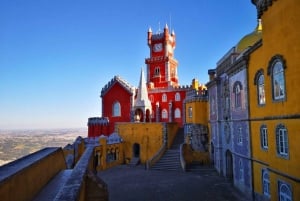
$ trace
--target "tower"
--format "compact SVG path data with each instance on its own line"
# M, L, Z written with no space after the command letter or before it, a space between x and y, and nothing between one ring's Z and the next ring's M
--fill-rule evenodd
M174 56L174 51L176 44L176 39L174 31L170 34L167 24L162 32L158 31L155 35L149 27L148 34L148 44L150 51L150 58L145 58L145 62L147 66L147 82L148 88L163 88L171 86L176 87L179 85L178 80L177 69L178 63Z

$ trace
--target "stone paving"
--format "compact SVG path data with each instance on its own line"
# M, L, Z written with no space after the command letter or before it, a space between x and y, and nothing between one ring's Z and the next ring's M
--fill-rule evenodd
M133 201L137 200L142 201L249 201L243 195L243 194L234 188L230 182L223 177L220 177L212 168L210 171L200 172L160 171L161 170L145 170L144 166L131 167L126 165L122 165L107 170L98 172L98 176L107 183L109 192L109 201Z

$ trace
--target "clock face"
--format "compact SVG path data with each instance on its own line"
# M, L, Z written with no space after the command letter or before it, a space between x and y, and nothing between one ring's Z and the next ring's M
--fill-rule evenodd
M153 49L154 52L158 52L162 51L163 48L162 43L157 43L159 44L154 44Z

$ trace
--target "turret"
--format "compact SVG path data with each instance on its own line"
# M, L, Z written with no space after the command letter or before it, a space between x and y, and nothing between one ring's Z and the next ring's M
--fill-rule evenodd
M167 25L166 23L164 30L164 35L166 43L168 42L169 38L169 30Z
M152 31L151 27L149 27L148 32L148 39L147 37L148 41L148 45L150 48L151 44L152 35Z

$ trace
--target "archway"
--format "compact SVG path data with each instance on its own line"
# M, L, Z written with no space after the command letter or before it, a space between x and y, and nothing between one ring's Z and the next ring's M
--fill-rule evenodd
M226 177L230 179L231 180L233 180L233 165L232 154L230 150L227 150L226 153Z
M138 158L140 157L140 145L138 143L134 143L133 146L133 157Z
M146 110L146 116L145 114L146 117L145 118L146 122L151 122L151 113L149 109Z
M135 121L138 122L143 122L144 120L144 115L142 110L140 109L136 109L135 112Z

